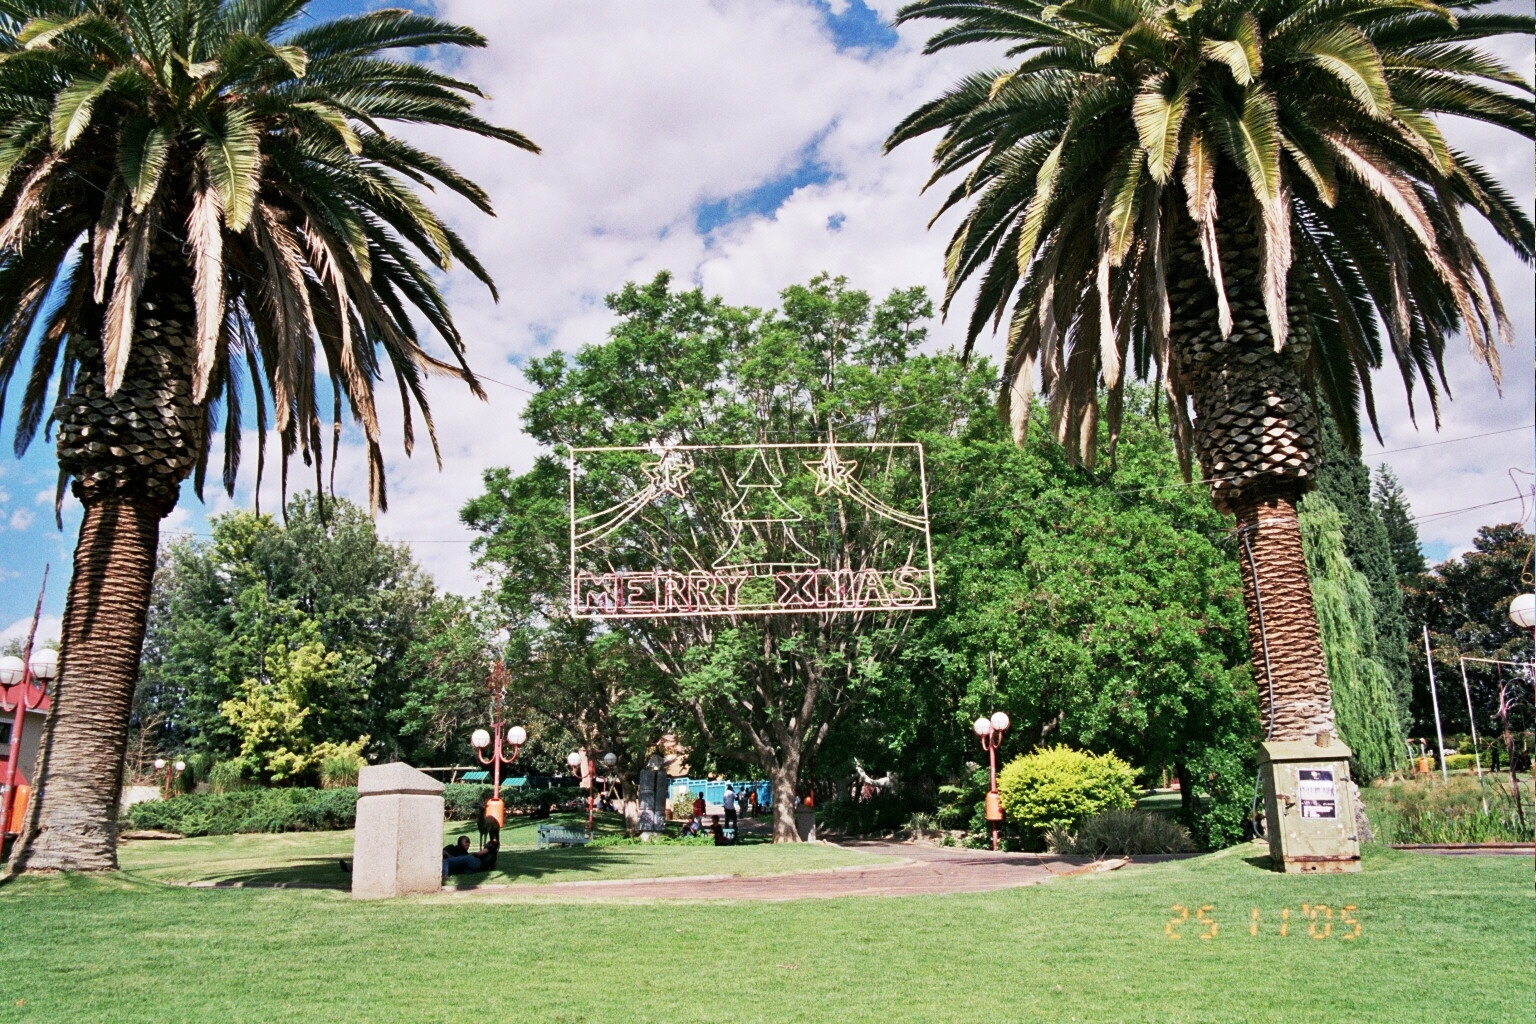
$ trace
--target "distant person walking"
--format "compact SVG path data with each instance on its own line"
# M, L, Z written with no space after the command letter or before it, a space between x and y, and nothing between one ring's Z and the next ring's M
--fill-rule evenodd
M702 828L703 823L703 819L706 812L706 803L702 790L695 798L692 805L692 820Z
M737 821L737 798L732 785L727 785L722 800L724 815L724 828L735 829Z

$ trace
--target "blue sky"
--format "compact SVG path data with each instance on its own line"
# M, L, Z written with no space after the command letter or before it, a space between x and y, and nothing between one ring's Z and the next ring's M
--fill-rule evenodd
M484 405L440 381L430 388L446 468L440 473L424 450L408 461L387 441L392 509L378 521L383 535L406 542L445 588L469 593L479 587L457 512L490 465L528 465L536 450L516 427L525 397L519 367L530 356L600 340L610 324L601 296L666 268L735 304L772 305L780 288L828 270L875 294L915 284L941 288L943 248L954 221L927 227L939 199L922 193L929 153L920 143L882 157L880 144L899 118L996 54L957 51L924 58L920 48L932 26L891 29L896 0L630 0L438 0L414 5L479 28L491 45L455 59L454 70L486 88L485 116L525 131L545 150L538 158L491 144L427 134L422 140L488 189L500 216L485 219L451 197L433 197L499 281L499 305L462 272L443 279L477 369L497 381ZM1477 525L1519 516L1510 468L1531 469L1531 432L1510 429L1532 422L1530 272L1485 243L1515 320L1521 344L1507 354L1502 398L1453 341L1448 365L1455 395L1440 433L1411 423L1391 372L1377 381L1385 442L1366 441L1368 462L1392 462L1416 511L1426 515L1499 500L1503 504L1429 519L1421 526L1431 558L1466 548ZM51 521L56 473L50 444L39 438L25 459L0 461L0 629L12 633L31 610L44 563L53 562L47 611L61 612L79 511L69 502L62 534ZM1530 204L1531 147L1452 125L1454 142L1487 158L1494 172ZM206 507L186 490L164 533L206 532L207 514L251 504L251 448L233 503L210 488ZM337 477L340 492L366 501L364 463L349 434ZM344 0L314 0L310 12L320 19L387 4ZM1530 46L1519 43L1504 54L1516 67L1531 67ZM934 345L954 344L959 326L935 325ZM277 503L275 471L262 488L263 508Z

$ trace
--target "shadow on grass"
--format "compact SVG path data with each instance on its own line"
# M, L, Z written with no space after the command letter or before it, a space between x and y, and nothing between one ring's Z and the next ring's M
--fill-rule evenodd
M159 871L134 872L142 877L185 884L190 882L214 886L258 885L263 886L295 885L342 889L350 889L350 875L341 869L339 858L308 857L297 859L281 865L268 868L241 870L220 870L214 867L199 877L189 878L184 870L177 878L159 877Z

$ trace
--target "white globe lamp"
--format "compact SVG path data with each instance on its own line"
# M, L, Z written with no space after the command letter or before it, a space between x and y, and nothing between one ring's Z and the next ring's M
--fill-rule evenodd
M993 730L991 721L986 716L976 719L973 725L973 730L977 736L984 739L990 735Z
M515 747L520 746L526 742L527 736L526 730L520 726L513 726L508 729L507 738L509 743Z
M477 749L482 749L489 745L491 741L491 735L486 729L477 729L472 733L471 740L472 745Z
M999 711L992 714L990 718L990 724L993 730L1000 732L1004 732L1010 727L1011 723L1009 716L1004 712Z
M568 755L566 761L567 765L572 768L575 768L581 764L582 758L581 754L578 752L573 752Z
M1508 614L1511 621L1521 628L1528 630L1536 628L1536 594L1524 593L1515 597L1510 604Z
M34 653L31 658L30 667L33 676L46 682L55 678L58 673L59 657L57 651L45 648Z
M24 677L26 670L26 665L20 658L13 656L0 657L0 685L11 686L20 682Z

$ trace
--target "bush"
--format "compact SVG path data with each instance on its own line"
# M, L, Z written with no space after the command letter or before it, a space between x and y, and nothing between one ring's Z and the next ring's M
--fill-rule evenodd
M681 790L670 799L670 808L673 818L679 820L686 820L692 817L692 808L694 797L690 790Z
M1476 755L1470 752L1451 755L1446 758L1446 766L1448 770L1455 771L1475 768L1477 759Z
M818 830L824 828L850 835L887 834L907 828L915 812L933 812L932 802L923 798L917 792L879 792L869 799L860 801L838 799L816 808Z
M1054 853L1100 857L1193 852L1195 845L1187 829L1163 815L1126 808L1118 808L1092 815L1082 820L1075 832L1059 827L1048 830L1045 838L1049 849Z
M357 793L355 789L318 790L305 788L279 789L248 788L232 792L195 794L174 797L167 801L146 801L129 807L126 817L129 826L138 829L159 829L191 836L256 832L287 832L349 829L355 824Z
M361 751L369 738L365 736L352 743L321 743L315 749L315 757L319 764L320 781L322 789L356 787L360 769L367 763Z
M239 758L213 764L207 773L207 780L213 793L218 794L227 794L238 790L252 787L254 784L247 779L247 763Z
M585 799L585 791L577 787L557 787L538 789L527 787L512 787L504 785L502 789L502 799L510 813L542 816L547 813L550 806L560 806ZM477 821L482 814L484 805L492 790L491 786L478 783L450 783L445 786L445 814L447 819Z
M1113 754L1097 755L1059 745L1016 758L998 773L998 787L1005 815L1014 826L1040 835L1053 828L1074 828L1085 818L1104 810L1132 807L1138 791L1135 772L1129 764Z

